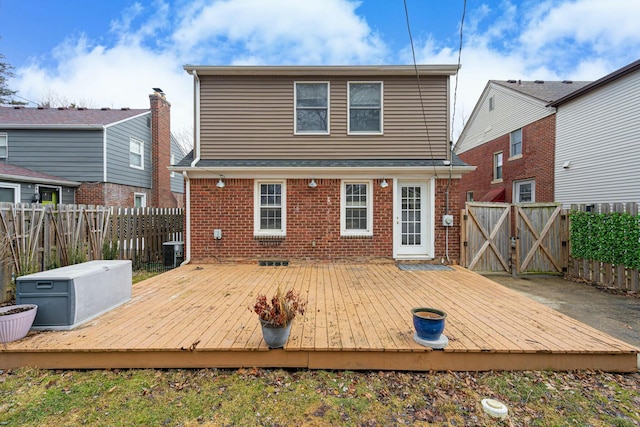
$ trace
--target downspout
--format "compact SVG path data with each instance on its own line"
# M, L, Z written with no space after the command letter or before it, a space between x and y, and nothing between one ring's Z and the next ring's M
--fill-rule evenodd
M185 249L186 251L185 260L180 264L181 266L189 264L191 260L191 252L190 243L191 239L190 212L190 179L187 172L183 170L183 177L185 181L185 209L186 223L185 236L186 240Z
M194 140L194 159L191 164L191 167L196 167L200 159L200 83L196 70L193 70L194 82L194 130L193 134ZM190 179L187 171L183 171L183 177L185 180L185 214L186 218L185 243L185 248L186 254L185 259L180 265L185 265L191 262L191 235L190 204Z
M102 125L103 131L103 183L105 183L106 185L107 179L107 127L104 125Z

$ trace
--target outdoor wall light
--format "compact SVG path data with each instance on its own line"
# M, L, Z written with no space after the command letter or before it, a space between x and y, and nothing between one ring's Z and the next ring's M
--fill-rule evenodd
M216 187L220 188L224 188L225 186L225 184L223 180L222 181L222 177L220 177L218 182L216 183Z
M380 183L380 187L383 188L387 188L389 184L387 183L386 179L382 179L384 180Z
M309 183L308 186L311 188L316 188L317 186L317 184L313 178Z

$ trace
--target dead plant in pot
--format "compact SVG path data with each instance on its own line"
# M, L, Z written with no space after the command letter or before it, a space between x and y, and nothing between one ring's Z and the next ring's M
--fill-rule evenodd
M292 320L298 315L304 315L307 303L308 302L292 289L285 292L283 292L279 286L276 292L269 300L265 294L257 295L255 304L250 310L255 312L258 316L261 323L264 341L271 348L282 348L286 343L290 333Z

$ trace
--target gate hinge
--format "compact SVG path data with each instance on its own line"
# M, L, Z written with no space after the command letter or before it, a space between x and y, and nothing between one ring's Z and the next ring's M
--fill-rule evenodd
M468 216L466 213L464 216L463 214L463 219L466 220L468 220Z
M562 247L566 247L567 245L567 241L562 241Z
M464 247L468 247L468 242L466 241L464 241L463 244Z

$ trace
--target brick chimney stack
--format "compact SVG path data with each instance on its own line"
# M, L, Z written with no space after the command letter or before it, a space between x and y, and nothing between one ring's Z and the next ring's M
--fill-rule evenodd
M166 168L170 165L171 153L171 149L170 112L171 104L167 101L164 93L159 89L154 88L154 93L149 95L150 100L151 118L151 131L152 141L151 145L152 167L152 183L151 200L148 206L157 207L177 207L177 202L171 191L170 171Z

